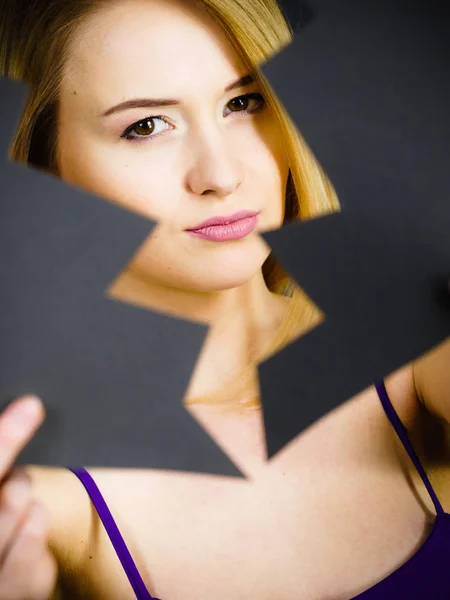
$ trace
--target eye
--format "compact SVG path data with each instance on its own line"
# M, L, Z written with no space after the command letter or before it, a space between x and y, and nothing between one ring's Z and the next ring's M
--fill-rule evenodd
M265 107L265 100L261 93L253 93L236 97L231 100L227 105L230 109L231 112L256 112ZM253 108L249 108L252 104L257 106L253 106Z
M154 138L164 132L168 128L163 128L160 132L154 123L159 121L168 125L167 121L163 117L155 116L151 116L137 122L128 127L121 136L121 138L126 139L149 138Z

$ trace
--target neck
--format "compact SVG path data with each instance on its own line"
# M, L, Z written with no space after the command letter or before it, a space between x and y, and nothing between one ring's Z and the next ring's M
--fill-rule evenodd
M136 270L126 269L108 290L110 296L135 305L208 325L209 330L187 393L188 398L207 395L233 379L244 367L255 362L258 356L273 336L286 308L287 299L269 292L260 270L252 279L240 286L232 289L205 293L171 288L149 280Z

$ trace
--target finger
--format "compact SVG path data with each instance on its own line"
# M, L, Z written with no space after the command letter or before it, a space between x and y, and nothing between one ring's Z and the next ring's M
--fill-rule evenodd
M0 568L3 563L7 549L12 541L12 539L26 515L31 498L31 481L28 475L24 469L16 469L0 488Z
M15 459L22 449L31 438L41 423L44 417L44 409L41 401L37 398L33 396L26 396L11 403L0 415L0 481L10 468Z
M0 587L20 595L19 597L36 599L48 596L52 588L55 566L50 558L47 545L48 519L47 513L40 504L33 502L21 527L9 548L8 553L0 571Z

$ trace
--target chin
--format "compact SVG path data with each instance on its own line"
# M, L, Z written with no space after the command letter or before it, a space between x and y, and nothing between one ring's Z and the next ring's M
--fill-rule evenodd
M208 249L202 248L201 252L189 253L188 249L173 248L165 257L162 252L155 252L152 256L148 247L145 256L141 258L141 271L147 273L147 277L171 288L188 291L208 293L233 289L244 285L261 273L262 267L271 250L261 237L255 236L244 243L234 244L222 243Z
M196 270L197 272L190 277L190 288L198 291L205 292L209 292L222 291L237 288L246 284L256 276L260 274L263 265L270 252L269 248L260 246L259 248L254 248L244 253L227 253L206 264Z

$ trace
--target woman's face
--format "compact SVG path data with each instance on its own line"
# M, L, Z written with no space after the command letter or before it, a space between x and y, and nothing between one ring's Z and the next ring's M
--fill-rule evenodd
M237 287L257 274L269 252L267 245L256 233L282 226L288 167L277 121L266 106L256 83L247 81L235 83L249 73L218 25L200 8L185 0L119 0L86 19L77 32L65 66L60 98L58 134L58 165L63 179L158 221L150 237L134 258L131 266L145 272L146 277L172 287L200 291L213 291ZM203 222L212 218L238 217L248 215L232 224L195 229Z

